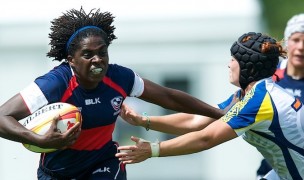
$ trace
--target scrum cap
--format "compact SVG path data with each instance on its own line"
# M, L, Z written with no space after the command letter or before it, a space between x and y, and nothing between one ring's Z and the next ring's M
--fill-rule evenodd
M302 14L294 15L287 23L287 25L284 32L284 39L287 41L292 34L297 32L304 33L304 13Z
M245 89L250 82L257 81L261 79L269 77L273 75L276 69L277 65L279 61L279 57L280 53L278 48L271 48L270 51L262 52L261 49L263 43L268 42L271 44L276 44L276 40L268 36L253 32L248 33L244 34L235 42L233 44L230 50L233 57L238 61L240 68L240 73L239 82L242 89Z

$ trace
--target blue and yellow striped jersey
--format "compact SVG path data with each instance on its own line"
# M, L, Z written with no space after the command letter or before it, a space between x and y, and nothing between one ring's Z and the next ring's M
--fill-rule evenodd
M241 100L233 106L231 108L221 120L227 123L238 135L243 137L248 142L257 148L270 164L280 177L282 179L304 179L304 109L299 99L295 98L292 94L288 92L268 78L259 81L254 86ZM223 109L228 106L232 100L232 96L218 106Z

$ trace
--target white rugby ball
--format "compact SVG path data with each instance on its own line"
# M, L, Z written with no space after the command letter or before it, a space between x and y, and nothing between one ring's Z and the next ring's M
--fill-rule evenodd
M60 102L55 103L49 104L41 108L30 115L23 120L22 123L26 128L38 134L43 135L48 131L51 125L53 120L56 115L59 115L59 119L57 124L57 128L59 132L64 133L76 123L82 121L82 118L81 113L77 107L73 105L66 103ZM40 148L40 147L28 144L23 144L25 148L26 148L31 151L39 153L43 153L52 152L56 150L57 149L48 149Z

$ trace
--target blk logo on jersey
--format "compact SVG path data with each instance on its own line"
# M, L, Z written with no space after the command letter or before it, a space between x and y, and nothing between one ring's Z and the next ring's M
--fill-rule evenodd
M110 168L109 167L105 167L102 169L100 168L94 171L92 174L101 173L102 173L106 172L111 173Z
M85 99L85 104L88 105L100 104L101 103L99 99L99 96L98 98L92 99Z
M122 103L123 98L121 97L123 96L118 96L116 97L111 100L111 104L114 109L114 110L118 111L119 110Z

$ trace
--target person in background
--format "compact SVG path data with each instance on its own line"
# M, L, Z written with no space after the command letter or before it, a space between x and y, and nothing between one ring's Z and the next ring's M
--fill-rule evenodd
M228 65L230 82L235 85L241 88L235 95L231 95L227 100L219 104L219 108L224 109L235 97L239 98L239 101L232 106L225 115L218 120L207 122L205 126L197 127L196 125L192 126L189 124L195 124L199 119L203 122L202 116L191 114L176 114L164 116L141 116L125 105L121 115L127 122L140 125L149 120L151 129L160 130L163 128L165 132L171 132L175 131L184 134L172 139L160 142L150 142L137 137L130 137L137 144L133 145L121 146L118 149L123 151L116 154L123 163L128 164L141 162L151 157L161 157L183 155L195 153L210 149L220 144L241 136L249 143L255 147L271 165L273 169L265 179L304 179L304 131L303 129L304 121L302 117L304 114L304 108L302 102L287 91L275 83L272 79L279 61L279 57L286 57L286 52L281 44L271 37L260 33L249 32L239 37L237 41L233 43L230 50L232 58ZM188 123L187 127L181 126ZM236 147L236 152L241 150ZM180 126L177 122L183 122Z
M79 179L118 180L127 180L125 165L121 163L116 156L118 144L112 138L116 120L121 110L121 106L127 96L137 97L145 101L176 111L201 114L215 118L219 118L224 115L223 110L215 108L184 92L164 87L142 78L131 69L115 64L109 64L108 47L116 37L113 32L115 28L112 24L114 18L110 12L102 12L98 9L93 9L87 13L81 7L80 10L71 9L51 22L50 43L51 48L46 55L54 60L62 63L45 74L37 78L30 84L3 104L0 108L0 136L6 139L27 144L32 144L44 148L52 148L59 149L54 152L41 154L37 175L39 180ZM22 126L18 121L28 116L43 106L56 102L64 102L76 105L81 111L83 120L65 133L57 132L55 119L51 127L45 135L38 135Z
M288 21L284 33L284 38L287 51L287 59L282 59L279 64L278 68L273 77L277 84L284 88L298 98L304 103L304 13L303 13L292 16ZM265 159L263 159L257 171L257 179L261 179L265 175L272 169Z
M292 17L288 22L284 32L284 38L286 46L287 54L288 59L283 59L280 63L276 72L275 71L274 79L278 84L293 94L298 98L304 102L304 44L304 12L303 14L299 14Z

